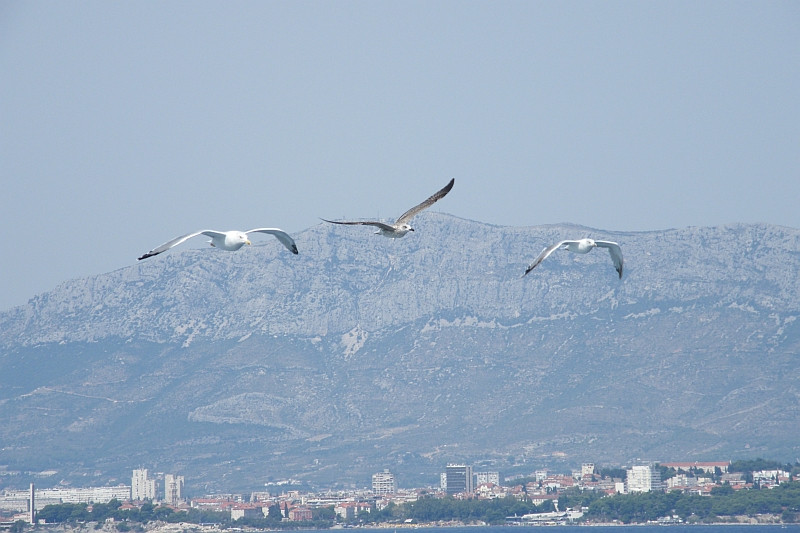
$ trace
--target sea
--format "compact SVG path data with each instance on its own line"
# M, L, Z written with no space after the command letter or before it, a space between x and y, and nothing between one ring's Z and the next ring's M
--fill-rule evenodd
M739 533L800 533L800 524L752 525L744 524L694 525L682 524L653 525L547 525L484 526L406 527L398 528L401 533L410 533L411 529L416 530L420 533L538 533L543 528L556 528L558 533L588 533L586 529L591 529L591 533ZM358 533L386 533L392 529L383 527L378 529L357 528Z

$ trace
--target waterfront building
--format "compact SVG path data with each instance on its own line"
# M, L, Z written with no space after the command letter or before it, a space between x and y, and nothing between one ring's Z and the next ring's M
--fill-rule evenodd
M358 517L359 514L364 512L371 513L371 504L366 502L347 501L339 504L334 507L334 511L342 520L352 520Z
M663 462L659 463L660 466L668 468L672 468L677 471L684 470L682 471L689 472L690 470L701 471L711 474L715 473L718 468L722 474L727 473L730 463L729 461L717 462L696 462Z
M33 495L30 490L24 490L4 491L0 492L0 511L31 512L31 507L30 503L33 499L33 509L37 511L49 505L92 503L107 503L114 499L125 501L130 499L131 487L124 485L112 487L67 488L63 487L44 489L35 488Z
M150 478L147 469L137 469L133 471L130 498L135 501L148 500L155 501L157 484L156 479Z
M292 521L311 521L313 518L312 510L307 507L296 507L289 510L289 519Z
M477 484L475 491L479 499L491 499L504 498L510 494L509 489L492 483L487 483L485 484Z
M753 471L753 482L757 483L763 487L772 487L781 483L790 481L791 477L790 472L782 470L775 469L771 470Z
M356 508L353 502L344 502L339 504L334 507L334 511L339 518L346 521L353 520L356 515Z
M456 464L448 464L446 467L446 490L447 494L458 494L462 493L469 494L474 493L474 483L472 465Z
M395 476L387 468L383 472L374 474L372 476L372 492L376 495L380 495L393 494L397 492L397 486Z
M228 512L232 508L243 503L242 499L231 498L230 495L216 495L199 498L195 498L190 501L190 507L203 510Z
M113 499L124 501L130 498L131 490L130 486L122 485L114 487L61 488L39 489L36 492L37 499L41 499L53 501L57 500L61 503L79 504L80 503L108 503Z
M500 485L500 476L499 472L479 472L475 474L476 480L476 486L487 484Z
M639 465L627 470L627 492L643 492L658 491L662 488L661 484L660 471L649 465Z
M168 504L176 504L182 502L183 500L184 477L171 474L166 474L164 479L165 493L164 501Z
M261 506L240 504L230 508L231 516L231 520L237 520L243 518L264 518L265 514Z
M540 506L548 502L553 502L554 508L558 509L558 494L553 493L551 494L537 494L529 496L531 501L535 505Z

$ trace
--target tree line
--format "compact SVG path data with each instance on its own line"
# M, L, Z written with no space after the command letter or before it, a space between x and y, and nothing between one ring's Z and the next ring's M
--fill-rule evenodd
M380 511L373 509L368 512L363 512L356 518L359 522L367 524L376 523L399 522L409 520L423 523L440 521L481 522L492 524L501 524L505 522L507 517L533 513L548 512L555 509L550 501L538 506L527 500L520 500L512 496L494 499L456 499L450 496L443 498L427 496L414 501L399 505L391 503Z
M735 491L728 485L713 487L710 497L693 494L685 494L677 491L622 494L596 499L590 503L585 518L589 520L607 521L616 520L626 523L638 523L656 520L661 517L677 516L688 522L708 523L724 521L722 517L730 517L738 515L753 516L759 514L776 514L785 523L796 523L800 518L800 482L782 483L773 489L747 489Z
M585 509L583 521L635 523L654 521L659 518L677 516L686 522L707 523L723 521L737 515L753 516L760 514L775 514L785 523L795 523L800 521L800 482L784 483L772 489L755 489L734 491L729 484L715 487L709 496L682 493L677 491L622 494L608 496L598 491L582 491L576 488L568 490L558 496L558 509ZM502 499L486 500L458 500L451 498L425 498L402 505L391 505L379 512L363 513L357 519L363 523L402 521L408 519L423 522L445 521L480 522L491 524L502 524L508 517L556 510L550 501L540 506L510 496Z
M47 505L36 513L37 520L49 523L69 523L104 522L109 519L122 523L147 523L153 521L201 523L222 523L229 519L230 513L203 510L191 508L186 512L177 512L169 506L157 506L148 502L137 508L121 509L122 502L113 498L109 503L95 503L90 508L88 504L84 503L75 504L69 503ZM124 526L117 529L125 530Z
M719 522L736 515L775 514L785 523L800 522L800 482L782 483L773 489L745 489L736 491L729 485L714 486L709 497L682 493L677 491L622 494L606 496L604 492L569 489L558 496L558 509L579 508L585 511L583 521L638 523L676 516L687 522L706 523ZM273 529L284 528L327 528L339 521L332 506L312 510L312 520L305 522L283 521L285 514L277 504L269 508L266 518L247 518L231 521L230 513L198 510L176 511L170 507L146 503L139 508L121 509L121 502L113 500L107 504L94 504L91 509L85 504L70 504L48 505L37 513L38 518L49 523L102 522L111 517L118 523L118 530L125 531L131 523L146 523L152 521L231 524ZM508 517L556 510L551 502L536 506L528 499L521 500L511 496L490 500L443 498L422 495L417 501L400 504L391 503L380 511L373 505L369 512L362 512L352 521L359 524L398 523L409 520L422 523L444 521L471 523L503 524Z
M203 510L192 508L187 511L177 511L171 507L147 502L138 508L121 509L122 502L113 498L108 504L94 504L90 507L87 503L73 504L69 503L48 505L36 513L37 520L49 523L67 523L72 524L92 522L102 523L112 518L116 524L116 530L124 532L133 529L141 529L140 525L155 521L161 521L171 523L184 522L198 524L243 525L268 529L323 529L334 525L335 513L332 508L313 509L312 521L296 521L288 522L283 520L285 513L278 505L269 506L267 515L263 518L247 517L232 521L229 512Z

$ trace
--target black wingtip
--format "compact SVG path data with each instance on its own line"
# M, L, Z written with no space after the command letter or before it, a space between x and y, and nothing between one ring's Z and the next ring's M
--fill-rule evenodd
M296 255L299 254L298 247L297 249L296 245L293 245L292 248L292 253Z
M160 252L153 253L149 252L138 258L138 260L142 260L159 254Z

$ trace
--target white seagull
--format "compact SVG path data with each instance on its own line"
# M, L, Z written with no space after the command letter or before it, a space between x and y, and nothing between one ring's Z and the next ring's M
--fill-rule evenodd
M608 241L597 241L587 238L577 240L563 240L544 249L540 254L527 268L523 277L536 267L554 251L560 247L571 252L585 254L597 247L606 248L608 249L615 268L621 280L623 272L623 258L621 248L617 243Z
M418 205L410 209L401 215L393 224L389 224L378 221L335 221L323 219L323 221L336 224L351 225L370 225L378 228L377 232L386 237L395 238L400 238L406 235L410 231L414 231L414 229L409 223L410 219L423 210L429 207L449 193L454 184L454 177L447 185L440 190Z
M256 228L244 232L236 230L229 231L203 230L181 236L171 240L146 253L137 259L140 260L157 255L191 238L201 234L205 235L211 238L210 245L227 251L236 251L246 244L251 244L247 234L256 233L265 233L274 235L282 244L294 254L298 254L298 249L292 237L285 232L277 228Z

